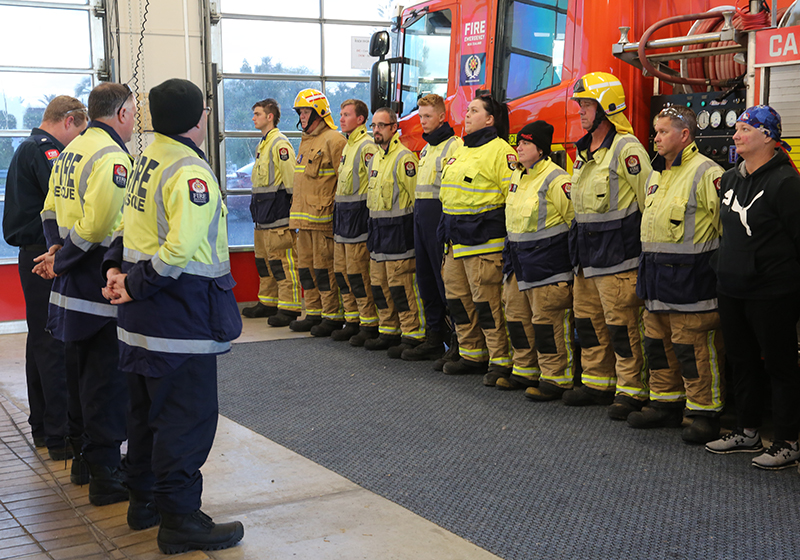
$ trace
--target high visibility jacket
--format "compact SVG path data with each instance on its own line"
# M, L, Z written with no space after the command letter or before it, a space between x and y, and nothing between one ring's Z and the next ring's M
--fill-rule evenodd
M371 162L367 198L369 214L367 247L371 258L377 261L387 261L415 258L413 224L414 194L417 176L417 156L401 144L399 132L394 134L386 151L380 150Z
M277 128L273 128L261 139L256 152L256 159L251 173L252 191L250 210L256 229L269 229L288 226L292 197L292 190L294 178L295 152L288 140Z
M334 240L340 243L360 243L367 241L368 227L367 191L369 178L369 163L379 149L367 132L365 125L361 125L348 136L347 143L342 153L338 171L338 180L335 198L333 224Z
M445 242L452 243L454 258L502 252L506 234L504 209L512 172L516 167L517 160L516 153L508 143L498 137L494 128L490 127L471 134L464 138L465 145L458 149L444 164L440 197L443 207L443 221Z
M636 137L630 134L620 134L612 129L600 147L594 153L588 153L592 137L588 134L576 143L577 155L572 180L572 197L577 225L570 231L570 248L573 266L582 266L585 277L613 274L637 268L641 251L640 236L641 211L644 206L645 187L651 168L648 154Z
M456 136L451 137L435 145L427 144L420 153L417 186L415 196L417 200L439 200L439 195L442 182L442 173L444 165L463 144L462 139Z
M323 123L310 134L303 134L295 165L294 190L289 223L290 228L311 230L332 231L333 210L337 181L337 171L343 149L347 142L344 136Z
M64 245L56 254L54 264L56 274L50 298L48 328L55 338L67 342L87 339L117 316L117 308L109 303L101 294L105 281L101 274L101 265L106 249L111 243L113 233L120 222L126 182L130 174L132 163L122 140L114 129L102 123L93 123L62 152L55 161L49 182L49 189L41 215L48 246L59 244Z
M548 158L538 161L530 170L519 164L512 174L505 213L508 239L508 253L520 290L525 290L536 287L573 280L573 272L569 256L568 239L569 226L574 218L573 206L570 199L571 181L570 175Z
M642 254L640 260L637 293L650 311L694 312L711 311L717 309L716 277L710 266L710 258L719 246L721 231L718 187L724 170L710 159L700 154L694 142L682 151L669 170L665 169L663 157L657 157L647 182L647 192L641 227Z
M189 139L155 134L155 141L145 149L138 160L126 194L122 230L122 270L127 273L126 288L134 301L120 306L118 325L121 370L158 378L172 371L192 356L224 353L230 349L230 341L240 334L242 326L232 289L235 283L231 275L227 241L226 210L216 178L200 152ZM107 260L119 260L119 243L116 239Z

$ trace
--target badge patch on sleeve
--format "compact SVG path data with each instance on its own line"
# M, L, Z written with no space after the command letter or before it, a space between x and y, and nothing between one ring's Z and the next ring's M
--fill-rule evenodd
M56 149L50 149L45 152L45 154L48 160L52 160L57 158L60 152Z
M717 177L713 182L715 188L717 192L717 194L719 194L720 188L721 177Z
M289 158L289 149L284 147L279 149L279 156L282 161L287 161Z
M516 167L517 162L517 158L515 154L507 154L507 161L509 169L513 171Z
M658 188L658 185L656 184L652 184L654 185L649 186L647 191L647 195L651 195L655 193Z
M124 188L126 186L127 176L127 170L125 166L121 164L115 164L113 168L113 183L118 187Z
M193 178L188 181L191 202L199 206L203 205L209 202L210 198L209 190L207 184L204 180L197 178Z
M571 200L571 192L572 184L571 182L567 182L562 185L562 189L566 197Z
M639 157L635 155L632 155L625 159L625 162L629 175L636 175L640 173L641 167Z
M405 163L405 172L408 177L414 177L416 174L416 167L414 163L409 161Z
M364 156L364 163L365 165L369 165L369 163L371 160L374 154L372 153L366 153Z

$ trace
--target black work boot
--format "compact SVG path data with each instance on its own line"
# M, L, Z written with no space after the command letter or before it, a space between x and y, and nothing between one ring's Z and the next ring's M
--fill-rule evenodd
M562 401L568 406L610 405L613 401L614 397L614 391L602 391L589 389L582 385L566 391L562 395Z
M565 389L551 383L540 381L537 387L528 387L525 391L524 396L531 400L543 402L560 399L565 391Z
M356 334L349 339L350 345L356 347L363 347L367 340L375 339L379 337L379 332L378 327L374 327L362 326L357 334Z
M244 531L242 523L238 521L220 524L215 524L211 518L202 511L198 510L190 514L178 514L162 512L162 518L157 537L157 543L162 553L167 554L173 554L186 552L193 550L211 551L229 548L237 544L243 537Z
M335 331L331 334L331 338L335 341L348 341L352 337L359 333L359 322L347 322L343 328Z
M478 362L466 359L462 357L457 361L449 361L444 364L443 372L447 375L486 374L489 362Z
M156 507L152 492L146 492L129 489L129 504L127 514L127 522L130 528L134 530L143 530L155 526L161 521L161 517Z
M434 363L433 368L436 371L443 371L444 365L449 362L457 362L460 358L458 341L456 332L452 332L450 339L450 344L448 349L441 358L437 359Z
M640 411L632 412L627 416L627 422L629 426L639 429L644 429L666 427L670 427L675 428L680 426L683 418L683 413L682 408L660 407L645 406Z
M484 376L482 381L484 386L490 387L494 387L499 379L509 379L513 368L498 365L496 364L490 364L487 372Z
M394 346L388 349L387 354L390 359L401 359L402 355L407 351L412 350L422 345L422 342L418 340L402 336L400 345Z
M401 335L396 335L381 334L376 338L370 339L365 341L364 346L367 350L387 350L390 348L401 344Z
M276 327L284 327L288 326L296 319L300 316L300 312L291 311L280 309L276 314L268 318L267 323L269 326Z
M683 429L681 434L682 440L688 443L704 444L719 438L720 426L720 419L717 417L701 416L694 416L692 419L692 424Z
M445 333L438 331L433 331L429 330L426 334L426 339L422 344L403 350L401 357L403 360L410 361L435 360L439 359L444 355L445 351L444 343L445 339Z
M90 474L89 491L89 498L92 505L99 506L108 505L128 500L129 496L128 491L123 485L119 477L117 469L107 466L94 464L87 462L88 468Z
M329 337L334 332L342 329L343 321L332 320L327 318L322 320L319 324L312 326L310 330L310 334L315 337Z
M73 449L73 457L70 472L70 482L80 486L89 484L90 480L90 475L88 465L83 458L82 453L82 440L79 438L73 438L69 437L70 443Z
M496 379L496 385L497 389L505 391L509 391L530 388L537 388L539 384L539 380L533 377L529 377L513 374L506 378L503 377Z
M631 413L641 411L646 402L627 397L621 396L617 396L614 402L608 407L607 412L610 419L615 420L626 420Z
M313 327L317 325L321 324L322 320L320 315L308 315L302 320L293 320L289 325L290 330L297 332L310 332Z
M278 313L278 308L275 306L267 306L259 302L256 305L248 307L242 309L242 316L249 318L259 318L270 317Z

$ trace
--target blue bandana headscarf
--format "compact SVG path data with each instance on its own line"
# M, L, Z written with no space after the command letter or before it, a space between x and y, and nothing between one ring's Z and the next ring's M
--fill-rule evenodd
M780 115L771 107L764 105L758 105L749 108L740 115L737 121L747 124L761 131L766 135L779 143L787 151L791 151L791 147L786 142L781 139L782 132L781 119Z

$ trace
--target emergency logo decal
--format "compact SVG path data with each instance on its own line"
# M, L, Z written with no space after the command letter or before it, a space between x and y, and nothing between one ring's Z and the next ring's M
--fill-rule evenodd
M517 162L517 158L515 154L507 154L507 162L509 169L513 171L516 167Z
M654 194L658 188L658 185L656 184L652 184L654 185L649 186L647 192L647 194L648 196Z
M406 162L405 167L405 172L408 177L414 177L416 174L416 168L414 164L415 163L408 161L410 162Z
M365 153L364 156L364 163L365 165L369 165L369 163L371 160L374 154L372 153Z
M485 81L485 53L471 54L461 55L460 86L467 86L482 85Z
M124 188L126 186L127 176L128 172L125 166L121 164L115 164L113 168L113 180L114 184L118 187Z
M715 188L718 195L719 195L720 187L721 177L717 177L713 182Z
M279 156L282 161L287 161L289 158L289 151L288 149L284 147L279 149Z
M48 160L52 160L57 158L60 152L56 149L50 149L45 152L45 154Z
M625 161L626 166L629 174L633 175L637 175L641 171L641 167L639 157L635 155L630 155Z
M567 182L562 185L562 189L566 197L571 200L571 192L572 184L571 182Z
M203 205L209 202L210 198L209 190L206 182L199 178L192 178L188 182L190 197L191 202L199 206Z

